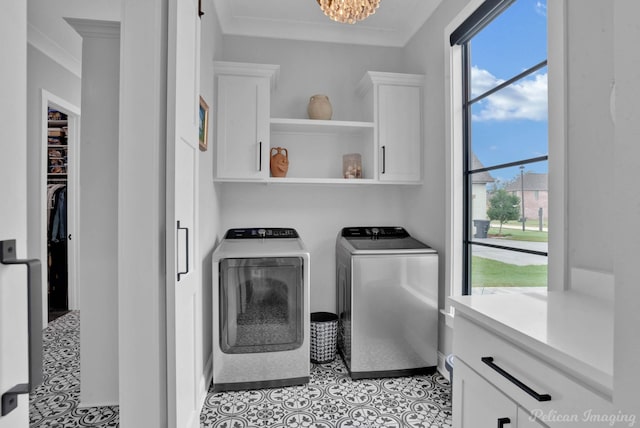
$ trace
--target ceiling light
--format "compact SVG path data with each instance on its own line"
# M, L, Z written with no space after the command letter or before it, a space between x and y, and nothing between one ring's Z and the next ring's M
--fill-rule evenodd
M331 19L338 22L351 24L364 19L374 13L379 6L380 0L317 0L323 12Z

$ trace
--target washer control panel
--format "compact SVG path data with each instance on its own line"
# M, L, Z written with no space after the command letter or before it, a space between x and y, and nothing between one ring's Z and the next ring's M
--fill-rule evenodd
M229 229L226 233L224 239L266 239L289 238L300 238L296 230L292 228L238 228L236 229Z
M342 236L346 238L367 238L374 239L397 238L404 238L409 237L409 233L402 227L347 227L342 229Z

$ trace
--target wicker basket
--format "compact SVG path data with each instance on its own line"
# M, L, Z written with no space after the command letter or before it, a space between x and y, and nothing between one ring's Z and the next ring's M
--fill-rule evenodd
M338 318L336 314L325 312L316 312L311 314L310 337L310 358L313 363L322 364L330 362L334 360L336 355L337 335L338 323Z

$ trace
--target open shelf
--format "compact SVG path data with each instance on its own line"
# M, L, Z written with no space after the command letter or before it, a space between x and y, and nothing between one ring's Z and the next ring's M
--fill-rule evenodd
M347 121L325 120L301 119L276 118L271 118L271 128L272 132L290 132L313 133L357 133L373 129L375 124L372 122Z

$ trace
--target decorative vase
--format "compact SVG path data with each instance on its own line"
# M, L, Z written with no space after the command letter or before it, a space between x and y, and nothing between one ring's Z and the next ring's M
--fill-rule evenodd
M270 168L272 177L285 177L287 173L289 164L288 155L288 151L286 148L278 147L272 147L270 153Z
M310 119L325 120L330 120L332 116L332 107L327 95L317 94L310 97L307 111Z

